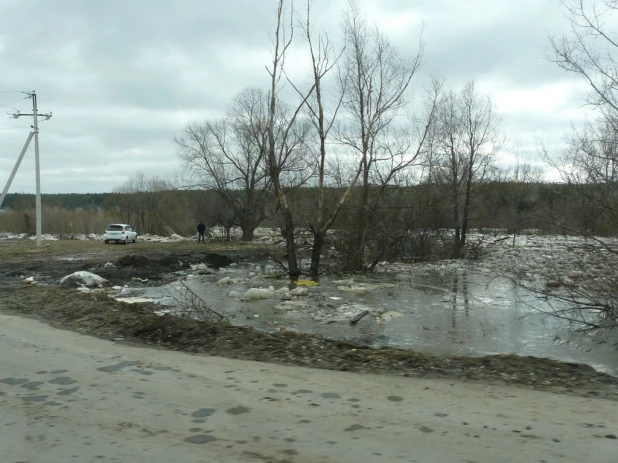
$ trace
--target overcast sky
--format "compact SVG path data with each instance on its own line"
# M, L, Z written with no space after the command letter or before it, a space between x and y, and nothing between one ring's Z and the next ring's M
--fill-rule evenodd
M172 139L189 121L221 116L234 95L246 87L266 87L269 79L264 67L270 60L276 0L114 0L96 1L74 0L1 0L0 5L0 87L0 127L0 189L4 186L30 129L31 118L11 119L7 114L15 109L30 113L31 100L14 101L26 96L8 89L36 89L41 112L54 111L52 120L39 124L43 193L109 192L137 172L165 177L181 170ZM420 28L424 23L425 65L414 81L415 89L427 84L430 76L438 71L450 86L457 88L470 78L475 80L481 92L489 94L504 119L503 128L510 140L524 151L534 152L537 139L556 147L572 121L582 121L582 84L545 59L549 35L567 29L557 0L360 0L369 18L382 28L404 55L414 53ZM329 31L334 40L339 38L337 27L344 0L314 0L315 26ZM11 188L10 192L34 192L34 150L33 143ZM289 62L291 75L302 85L306 65L299 50L304 46L300 38ZM300 9L305 0L295 2Z

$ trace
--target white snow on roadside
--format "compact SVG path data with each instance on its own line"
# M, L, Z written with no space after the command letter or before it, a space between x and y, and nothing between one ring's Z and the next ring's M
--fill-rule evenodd
M139 297L135 296L137 297L119 297L115 298L117 301L126 303L130 304L139 303L148 303L152 302L152 298L143 297Z
M16 234L8 232L0 232L0 239L3 240L20 240L27 239L28 235L24 233L20 234Z
M78 271L64 277L60 280L60 284L62 284L69 280L75 280L80 282L84 285L89 287L101 285L107 281L107 280L93 273L85 271Z

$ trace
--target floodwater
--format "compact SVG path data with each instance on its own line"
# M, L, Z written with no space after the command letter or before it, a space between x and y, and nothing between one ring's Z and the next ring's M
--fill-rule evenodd
M227 297L231 290L241 293L252 287L267 287L272 285L276 289L286 286L286 281L265 278L259 283L242 283L220 286L215 283L223 277L246 279L251 269L234 268L221 275L190 276L183 282L207 303L209 307L229 317L232 323L270 331L285 329L312 333L331 338L352 340L374 346L391 346L435 354L478 356L494 354L509 354L528 355L589 364L598 370L618 376L618 351L612 346L618 339L618 333L611 333L603 339L587 336L571 330L567 322L547 315L540 311L550 309L546 302L517 287L509 280L489 277L466 271L441 275L434 273L393 275L383 274L365 278L354 276L354 284L379 285L376 289L358 292L341 290L337 279L321 278L319 286L309 287L309 295L294 297L294 301L306 301L306 307L291 312L274 309L281 301L279 295L267 300L247 301ZM330 323L312 319L312 313L334 311L343 304L361 304L380 311L396 312L395 317L379 318L370 313L354 326L346 322ZM132 294L157 299L166 305L178 298L179 282L160 288L147 288Z

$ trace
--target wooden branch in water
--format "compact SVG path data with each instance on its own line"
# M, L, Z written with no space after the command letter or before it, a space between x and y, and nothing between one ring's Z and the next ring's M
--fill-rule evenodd
M364 310L364 311L349 320L350 325L355 325L363 318L368 314L369 314L369 311L368 310Z
M499 238L490 243L491 244L495 244L505 240L510 239L510 236L505 237Z

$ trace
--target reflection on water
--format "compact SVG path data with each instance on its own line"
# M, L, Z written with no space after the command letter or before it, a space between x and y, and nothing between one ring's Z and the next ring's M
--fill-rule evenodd
M462 271L445 275L429 274L372 277L364 279L355 276L356 281L370 284L395 283L394 287L383 288L365 292L347 292L339 290L337 284L327 277L321 278L319 286L310 288L310 295L303 300L314 303L319 310L332 310L342 304L358 303L384 311L397 311L403 315L380 324L375 317L367 316L354 327L347 324L325 324L310 318L310 312L283 313L272 308L281 301L276 299L248 302L243 302L226 296L232 290L242 292L249 288L247 284L216 286L217 276L206 277L206 281L195 278L186 281L215 310L224 312L230 316L233 323L253 326L265 330L289 329L315 333L332 338L355 340L377 346L396 346L435 354L466 355L474 356L512 353L545 357L587 363L600 370L618 375L618 352L608 343L603 344L570 330L565 322L541 313L538 309L547 309L546 302L519 288L510 281ZM284 281L269 281L262 286L274 285L278 289L285 285ZM233 277L243 277L246 272L240 268L229 273ZM161 293L161 289L152 288L151 291Z
M460 288L461 290L461 296L463 300L463 313L467 318L469 315L469 301L467 279L467 275L465 272L461 277L461 284L459 274L453 274L451 292L451 310L452 312L451 327L455 335L458 331L458 319L457 314L460 309L460 305L458 301L460 294Z

